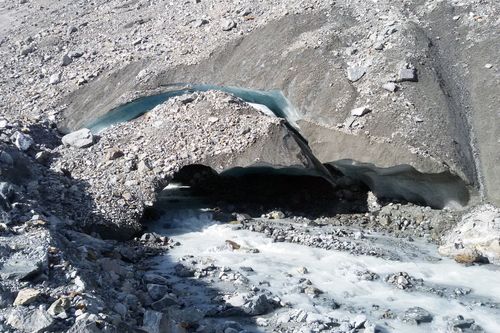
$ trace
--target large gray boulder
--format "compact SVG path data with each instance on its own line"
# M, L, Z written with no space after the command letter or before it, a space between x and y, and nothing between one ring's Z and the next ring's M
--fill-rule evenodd
M483 205L475 208L469 213L463 216L462 220L458 225L443 236L441 245L438 251L443 255L453 257L457 259L470 257L472 262L478 256L485 258L494 263L500 263L500 209L490 205Z
M31 333L39 333L49 330L51 326L55 323L55 320L48 314L46 310L42 308L38 308L30 309L24 306L20 306L13 309L9 314L7 318L7 324L18 330L22 332Z
M92 132L88 129L84 128L77 131L75 131L66 135L62 137L62 143L67 146L70 146L78 148L85 148L91 146L94 142L94 138Z

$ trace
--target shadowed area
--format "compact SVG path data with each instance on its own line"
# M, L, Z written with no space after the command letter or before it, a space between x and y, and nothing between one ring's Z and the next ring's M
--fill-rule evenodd
M433 208L441 209L445 207L456 208L467 205L470 198L469 192L464 181L457 176L447 172L432 174L420 172L410 165L401 165L385 168L381 168L369 163L358 162L353 160L346 159L328 163L338 169L345 175L361 182L370 188L378 198L382 198L392 200L403 200L417 204L429 206Z

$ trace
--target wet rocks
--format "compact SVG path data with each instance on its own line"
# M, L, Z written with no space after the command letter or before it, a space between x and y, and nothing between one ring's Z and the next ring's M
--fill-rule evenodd
M386 282L393 285L398 288L404 290L412 288L417 284L421 284L421 280L418 280L410 276L408 273L404 272L400 272L398 273L390 274L385 278L385 282Z
M94 139L93 135L89 129L84 128L77 131L70 133L62 137L62 142L64 145L73 147L78 148L86 148L93 145L94 143Z
M245 313L251 316L259 315L263 315L268 313L272 311L276 308L278 304L270 299L264 294L260 294L251 298L248 302L243 305Z
M423 323L427 323L432 322L433 318L433 316L429 312L424 309L420 307L414 307L407 309L404 313L401 318L402 321L418 325Z
M448 322L448 328L450 332L457 333L480 333L485 332L482 327L477 324L476 324L474 319L466 319L462 316L460 315L453 319Z

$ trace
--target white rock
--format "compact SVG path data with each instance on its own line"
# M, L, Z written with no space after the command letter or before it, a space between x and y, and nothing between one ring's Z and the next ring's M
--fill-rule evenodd
M356 108L352 110L351 111L351 115L354 116L360 117L370 112L370 109L366 106L361 106L363 107Z
M394 82L388 82L384 84L383 83L382 88L388 91L392 92L396 91L398 87L397 86Z
M53 85L57 84L61 82L62 73L60 72L53 74L49 77L49 84Z
M18 149L22 151L27 151L34 143L33 139L28 135L22 133L18 131L16 131L11 137L11 141L15 144Z
M500 263L500 209L490 205L483 205L476 208L468 214L464 215L461 222L452 230L442 238L443 245L439 248L439 252L443 255L453 257L460 254L473 250L479 251L482 256L487 257L490 262L496 263Z
M84 128L66 135L62 138L62 143L67 146L70 146L78 148L85 148L91 146L94 142L94 138L90 130L86 128Z

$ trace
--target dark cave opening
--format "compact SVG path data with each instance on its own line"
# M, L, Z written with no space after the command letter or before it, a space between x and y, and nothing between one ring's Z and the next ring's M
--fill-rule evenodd
M220 173L207 166L197 164L184 167L175 174L170 184L175 184L175 186L167 186L158 196L157 202L145 215L145 219L153 219L161 215L165 210L182 207L188 208L199 207L209 208L221 213L220 219L224 219L224 214L230 214L234 212L243 213L256 217L274 210L278 210L292 216L302 216L310 218L326 217L344 213L358 213L367 211L367 188L361 184L349 184L348 189L335 187L327 180L317 175L310 174L307 170L299 168L274 168L265 166L240 168L233 168ZM227 220L231 220L231 216L227 216Z

